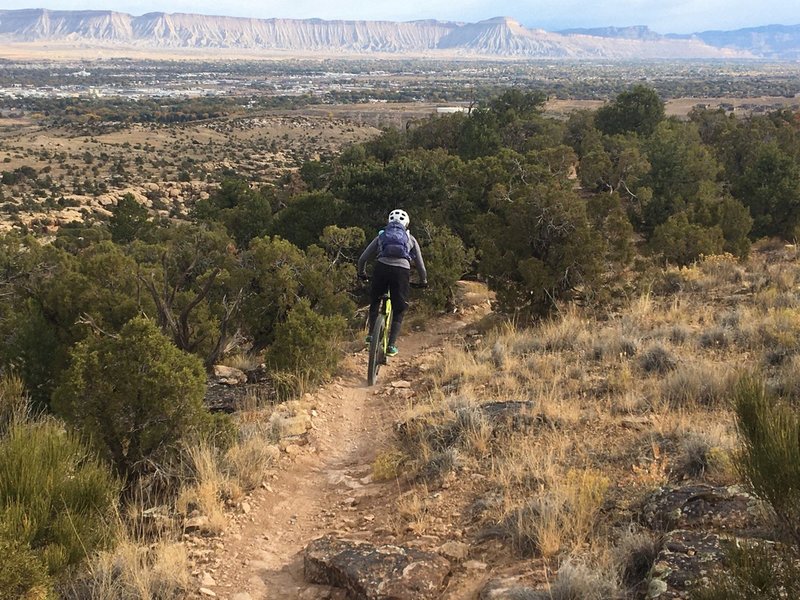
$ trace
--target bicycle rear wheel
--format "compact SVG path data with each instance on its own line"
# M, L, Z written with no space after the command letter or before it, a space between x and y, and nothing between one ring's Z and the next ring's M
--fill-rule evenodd
M371 339L369 347L368 374L368 385L371 386L376 383L380 367L385 361L383 341L386 326L385 315L379 314L376 319L371 332Z

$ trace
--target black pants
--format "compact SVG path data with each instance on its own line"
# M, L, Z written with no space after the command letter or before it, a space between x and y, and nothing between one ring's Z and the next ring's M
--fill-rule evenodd
M380 262L376 262L371 281L370 297L371 301L369 313L369 332L371 332L379 311L381 297L388 291L390 292L393 316L389 337L389 345L395 345L408 304L410 288L410 269L385 264Z

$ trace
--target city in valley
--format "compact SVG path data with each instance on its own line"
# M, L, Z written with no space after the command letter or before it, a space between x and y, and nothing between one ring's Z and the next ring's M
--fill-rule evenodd
M0 170L4 171L0 217L5 227L20 226L50 230L65 222L108 217L108 207L127 192L164 216L186 215L187 205L207 196L222 172L239 173L257 183L271 184L309 159L330 156L352 143L365 140L386 126L404 129L438 114L468 110L511 88L547 94L546 113L563 119L573 110L597 108L634 83L645 82L665 99L667 114L685 117L694 107L720 108L732 114L759 114L800 105L796 87L798 64L784 62L572 61L372 59L174 60L107 59L87 61L33 61L3 61L0 71ZM16 177L11 173L25 168L31 177Z

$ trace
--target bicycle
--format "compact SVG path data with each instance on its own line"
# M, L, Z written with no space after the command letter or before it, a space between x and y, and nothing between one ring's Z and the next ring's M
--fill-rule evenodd
M375 385L381 365L387 364L387 358L386 354L389 346L389 335L392 319L392 311L390 294L387 292L381 298L381 303L377 317L370 333L371 337L369 345L368 366L368 385L371 386Z
M392 309L390 293L388 291L381 296L379 311L370 334L370 338L368 360L368 375L367 380L369 386L373 386L377 381L378 374L381 366L387 364L387 353L389 345L389 336L391 328L392 318ZM413 282L409 285L414 288L424 288L428 285Z

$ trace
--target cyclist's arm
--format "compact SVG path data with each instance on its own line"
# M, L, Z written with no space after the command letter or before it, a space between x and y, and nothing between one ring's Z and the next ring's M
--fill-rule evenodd
M378 243L378 237L376 236L372 241L365 249L360 257L358 261L358 266L357 270L358 274L362 275L366 275L366 263L371 257L377 253Z
M416 239L412 237L413 242L412 245L412 257L421 283L427 283L427 273L421 253L419 245Z

